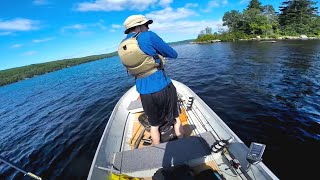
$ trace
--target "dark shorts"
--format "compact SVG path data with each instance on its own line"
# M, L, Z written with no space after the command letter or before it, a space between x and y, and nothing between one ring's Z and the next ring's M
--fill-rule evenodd
M175 118L179 116L178 105L177 103L178 99L176 89L172 82L169 85L160 91L155 93L141 95L141 100L143 108L145 113L148 117L148 120L151 126L160 126L167 118L167 120L172 122L173 123L175 122Z

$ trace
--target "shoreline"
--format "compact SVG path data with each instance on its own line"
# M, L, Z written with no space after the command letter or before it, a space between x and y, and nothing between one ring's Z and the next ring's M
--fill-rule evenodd
M268 38L262 38L258 36L256 38L240 39L235 39L226 41L218 40L220 39L205 41L198 42L194 41L190 42L192 44L207 44L219 42L226 42L243 41L264 41L277 42L274 40L320 40L320 37L309 37L305 36L301 35L303 36L283 36L275 38L271 38L267 37Z

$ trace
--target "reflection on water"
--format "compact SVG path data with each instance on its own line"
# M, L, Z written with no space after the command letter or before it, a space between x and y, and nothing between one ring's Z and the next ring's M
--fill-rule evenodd
M263 161L280 179L286 179L291 176L291 172L309 172L313 168L306 164L314 161L307 155L316 155L320 142L320 106L320 41L279 41L275 43L243 42L204 44L186 44L173 47L178 51L179 56L177 60L167 59L166 72L172 78L185 84L193 90L217 113L238 136L248 145L253 141L263 143L267 145ZM134 79L128 76L118 57L114 57L77 66L33 78L0 88L0 121L1 125L0 134L0 155L47 179L86 179L95 151L109 116L118 100L134 83ZM3 164L0 164L0 179L22 179L23 175Z

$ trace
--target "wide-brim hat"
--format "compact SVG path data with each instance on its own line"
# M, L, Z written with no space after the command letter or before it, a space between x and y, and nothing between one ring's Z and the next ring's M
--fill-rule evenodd
M129 29L130 29L137 26L145 24L152 24L153 22L153 20L147 19L145 16L141 15L132 15L130 16L125 20L124 25L126 29L124 33L127 34L129 33Z

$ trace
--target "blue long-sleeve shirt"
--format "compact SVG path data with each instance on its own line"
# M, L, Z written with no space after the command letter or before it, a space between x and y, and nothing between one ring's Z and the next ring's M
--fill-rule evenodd
M139 46L142 51L148 55L153 56L157 54L159 54L165 57L173 58L177 58L177 52L160 38L157 34L151 31L147 31L145 32L141 32L137 39L138 41ZM171 80L168 76L164 74L162 70L158 70L158 71L146 77L136 79L136 85L137 91L141 94L148 94L157 92L161 90L167 86L171 81ZM135 33L131 33L127 35L126 39L130 38L135 35ZM159 59L155 61L159 63Z

